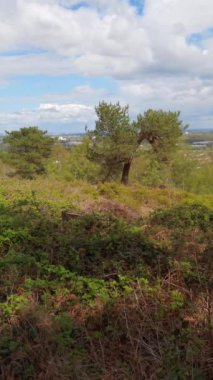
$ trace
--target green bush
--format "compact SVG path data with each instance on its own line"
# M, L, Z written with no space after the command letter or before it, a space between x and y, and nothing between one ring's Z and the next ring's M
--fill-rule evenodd
M199 227L200 229L205 230L212 228L213 224L213 211L209 209L201 204L192 204L188 205L186 204L184 205L177 206L167 210L163 210L155 212L152 218L152 223L156 223L173 228L190 229L195 227Z
M101 379L112 374L128 380L142 378L191 380L191 378L203 380L210 378L209 368L212 326L210 309L212 293L213 264L212 255L212 210L203 204L211 204L211 198L207 200L184 193L169 193L163 189L150 189L137 186L128 188L114 183L101 185L97 188L80 182L72 184L73 188L54 182L48 192L44 187L44 182L30 181L17 182L14 190L14 180L2 181L0 188L0 316L1 327L0 348L0 377L4 380L11 378L33 380L46 376L52 379ZM60 213L64 210L73 210L72 189L87 198L104 197L118 200L120 195L124 205L132 202L139 208L151 203L165 207L143 218L131 219L116 216L113 212L82 214L75 219L63 220ZM199 199L200 203L195 203L194 199Z

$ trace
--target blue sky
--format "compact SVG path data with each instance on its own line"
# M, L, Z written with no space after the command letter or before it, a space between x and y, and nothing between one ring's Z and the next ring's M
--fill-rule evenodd
M102 100L124 104L129 104L132 119L149 108L169 110L180 110L183 120L189 123L192 128L213 128L213 0L203 0L201 9L199 0L104 0L6 0L0 0L0 28L1 32L0 51L0 133L25 126L36 125L53 133L72 133L84 131L85 123L92 128L95 118L94 107Z

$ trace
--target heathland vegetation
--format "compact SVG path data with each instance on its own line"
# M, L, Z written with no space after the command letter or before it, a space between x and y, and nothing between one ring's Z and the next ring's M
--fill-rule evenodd
M102 102L96 109L97 119L94 130L86 133L81 145L69 149L34 126L7 133L1 150L0 221L0 379L5 380L53 380L156 380L208 380L212 378L213 370L212 352L213 348L212 294L213 262L213 183L212 148L192 149L185 141L186 126L180 120L180 113L149 110L131 123L127 108Z

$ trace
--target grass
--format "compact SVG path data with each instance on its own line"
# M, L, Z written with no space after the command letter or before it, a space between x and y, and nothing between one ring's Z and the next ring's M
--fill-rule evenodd
M213 195L209 195L205 196L176 190L145 187L138 184L131 185L127 187L123 185L114 182L95 185L90 184L89 182L81 181L66 182L46 179L28 180L13 178L2 178L0 186L0 192L9 203L19 200L35 198L39 202L44 202L59 208L60 209L66 207L84 208L86 203L94 202L101 199L107 199L117 201L140 212L140 208L147 207L153 209L164 207L169 207L173 205L184 203L201 203L211 208L213 207Z
M137 185L127 187L114 183L92 185L84 181L66 182L43 179L31 181L3 178L0 187L0 379L5 380L45 379L96 380L169 379L186 380L207 380L211 378L213 367L211 352L213 342L212 301L213 272L212 249L213 196L204 197L184 192L144 187ZM61 215L64 210L76 211L79 216L64 220Z

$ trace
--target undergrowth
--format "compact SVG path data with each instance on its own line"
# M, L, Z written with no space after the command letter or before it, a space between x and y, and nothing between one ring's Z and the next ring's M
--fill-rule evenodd
M45 190L45 181L19 181L14 191L14 179L1 182L0 191L0 375L1 380L30 379L113 380L148 379L207 380L212 378L213 368L212 358L213 338L212 305L213 271L212 248L213 234L212 223L213 219L211 197L205 199L185 193L170 192L139 187L125 188L114 183L95 186L76 182L68 186L55 181ZM129 218L129 213L122 210L123 214L114 213L112 205L118 206L118 202L135 212L134 218ZM90 199L95 210L96 203L108 199L111 203L104 203L104 211L99 206L93 213L84 203ZM72 211L70 218L63 220L63 210ZM149 214L142 214L145 206L150 208Z

